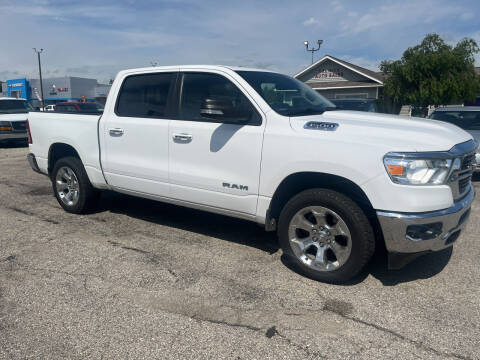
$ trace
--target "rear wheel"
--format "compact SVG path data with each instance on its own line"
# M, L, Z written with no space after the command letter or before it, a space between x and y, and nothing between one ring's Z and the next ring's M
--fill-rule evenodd
M288 256L296 269L303 274L316 280L333 283L341 283L350 279L362 270L373 254L375 243L373 230L368 219L358 205L348 197L335 191L324 189L311 189L302 192L292 198L284 207L280 215L278 231L279 238L284 254Z
M68 212L80 214L88 212L94 208L98 200L98 191L94 189L89 180L83 165L79 159L74 157L66 157L58 160L55 165L51 177L53 189L56 198L60 205Z

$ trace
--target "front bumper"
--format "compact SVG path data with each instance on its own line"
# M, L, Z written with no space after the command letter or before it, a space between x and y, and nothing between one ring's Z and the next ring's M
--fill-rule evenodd
M421 213L401 213L385 211L377 211L377 215L384 237L387 250L391 253L416 253L441 250L450 246L455 242L462 231L465 227L470 213L471 204L475 196L474 188L470 185L470 190L464 197L449 208L437 211Z
M0 132L0 141L17 140L24 140L28 139L28 133L26 132L20 131L2 132L4 131Z

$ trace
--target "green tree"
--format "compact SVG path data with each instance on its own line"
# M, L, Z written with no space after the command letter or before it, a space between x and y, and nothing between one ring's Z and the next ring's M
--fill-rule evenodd
M437 34L428 34L419 45L407 49L400 60L392 61L383 61L380 67L386 76L384 91L395 103L422 106L448 104L474 100L480 91L480 77L475 73L474 60L474 55L479 52L479 48L475 40L466 38L457 43L454 47L449 45Z

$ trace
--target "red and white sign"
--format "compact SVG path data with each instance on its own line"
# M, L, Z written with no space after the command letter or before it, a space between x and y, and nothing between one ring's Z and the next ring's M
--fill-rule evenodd
M40 96L37 88L35 87L33 90L35 96L37 97L38 101L42 101L41 97Z
M340 68L333 68L329 69L324 69L320 70L316 75L315 73L314 79L322 79L320 80L327 79L343 79L343 70Z

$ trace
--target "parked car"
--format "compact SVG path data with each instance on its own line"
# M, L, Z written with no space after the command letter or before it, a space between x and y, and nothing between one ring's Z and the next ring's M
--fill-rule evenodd
M89 113L98 114L103 112L104 108L101 104L93 102L60 102L55 105L55 112L74 113Z
M0 142L25 141L25 144L28 137L27 130L27 113L32 110L33 110L30 105L25 99L21 99L5 97L0 97Z
M83 213L95 206L99 191L106 189L245 219L262 224L267 231L276 231L284 254L299 271L312 278L328 282L345 282L360 271L369 261L375 249L376 233L388 250L390 267L397 268L418 255L452 246L466 225L474 193L470 180L472 157L478 145L470 134L451 124L426 119L407 119L392 115L350 111L330 111L334 105L305 84L288 76L273 72L222 66L177 66L127 70L119 73L114 82L102 116L42 113L30 113L31 142L28 160L33 169L50 177L54 193L59 203L68 213Z
M43 111L55 111L55 105L51 104L50 105L46 105L43 109Z
M437 108L430 116L431 119L444 121L455 125L468 132L475 138L477 142L480 142L480 106L460 106L456 107L449 107ZM480 150L477 150L475 171L480 172Z
M331 99L330 101L340 110L352 110L359 111L374 112L378 112L377 103L375 99Z

